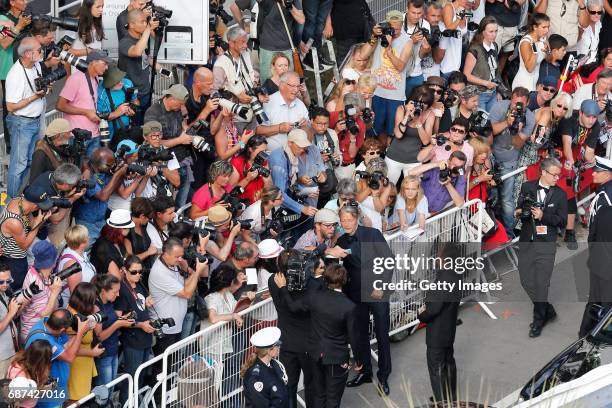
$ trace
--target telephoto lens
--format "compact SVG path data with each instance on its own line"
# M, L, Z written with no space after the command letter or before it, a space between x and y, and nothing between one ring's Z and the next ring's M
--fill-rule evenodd
M32 282L29 286L16 291L12 294L11 298L16 298L17 302L20 304L28 300L32 299L32 297L40 293L41 291L36 282Z

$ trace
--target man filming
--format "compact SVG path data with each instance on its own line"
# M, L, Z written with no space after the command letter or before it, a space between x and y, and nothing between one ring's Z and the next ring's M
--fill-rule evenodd
M558 228L564 228L567 221L567 197L564 191L556 185L561 173L561 164L556 158L547 158L540 163L541 175L538 181L530 181L523 183L517 202L516 217L520 216L522 223L519 245L520 254L518 267L522 285L533 303L533 321L530 327L529 336L533 338L540 335L545 324L556 317L556 312L554 308L548 301L548 291L555 261L557 233Z

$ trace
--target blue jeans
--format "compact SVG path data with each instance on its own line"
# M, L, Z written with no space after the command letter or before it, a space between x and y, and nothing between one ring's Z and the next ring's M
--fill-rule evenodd
M405 93L406 99L410 99L409 98L414 88L418 87L424 83L424 78L422 74L420 75L406 78L405 87Z
M488 113L491 109L493 105L497 100L496 95L496 90L492 90L488 91L482 92L479 95L479 101L478 108L487 112Z
M509 238L513 239L514 235L513 230L516 222L514 217L515 205L513 193L514 191L514 185L515 177L510 177L505 179L502 185L498 190L501 196L500 199L502 210L502 222L505 228ZM501 172L502 176L516 170L517 166L517 161L510 162L500 162L502 167Z
M100 236L100 233L106 222L106 220L104 219L96 221L87 221L79 219L75 219L75 223L85 226L87 228L89 237L89 244L91 248Z
M40 118L36 118L32 119L10 114L7 117L7 125L9 130L11 150L8 172L8 180L7 193L10 199L20 194L20 189L22 185L26 180L31 164L32 155L35 149L36 143L39 138L40 124Z
M87 158L92 156L94 151L99 148L101 147L101 142L100 137L95 137L85 142L85 149Z
M118 367L118 355L113 355L95 359L98 376L93 378L95 386L107 384L117 377Z
M322 42L322 32L324 28L326 18L332 9L333 0L304 0L302 3L303 11L305 15L305 22L302 33L301 39L305 44L312 37L314 41L312 46L316 47L320 47Z
M398 107L403 104L403 101L392 100L383 98L378 96L373 96L372 101L372 109L376 114L374 124L375 131L379 134L384 133L392 137L395 124L395 116Z
M150 359L153 354L151 348L139 349L124 345L123 346L123 360L125 373L134 376L138 367ZM120 385L120 401L127 401L128 388L127 384ZM139 381L139 386L144 385L144 372L143 375Z
M188 199L191 185L188 181L187 169L184 167L180 167L179 169L180 181L180 185L176 197L176 204L177 208L179 208L186 204Z
M195 311L188 311L185 316L183 323L181 334L181 339L184 339L196 332L196 328L199 321Z

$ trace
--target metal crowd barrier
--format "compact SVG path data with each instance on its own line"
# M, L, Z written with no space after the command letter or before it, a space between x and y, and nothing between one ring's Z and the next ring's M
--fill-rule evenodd
M120 401L122 405L120 406L123 408L130 408L134 407L133 402L133 393L134 385L132 377L128 374L123 374L118 377L107 384L104 385L109 391L114 389L114 392L119 392L119 385L124 382L127 382L129 392L129 396L127 401ZM92 392L79 400L66 407L68 408L77 408L86 403L92 401L96 398L96 394ZM109 402L112 401L112 395L109 395Z

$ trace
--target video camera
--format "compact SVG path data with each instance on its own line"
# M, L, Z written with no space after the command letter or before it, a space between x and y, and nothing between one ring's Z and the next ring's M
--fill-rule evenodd
M59 66L58 68L52 71L48 74L34 79L35 88L37 92L39 92L47 89L49 85L50 85L59 80L66 77L67 73L63 66Z
M260 176L266 178L270 176L271 174L270 170L264 167L265 161L267 161L269 157L269 153L264 151L260 151L254 159L253 164L250 168L246 169L245 170L243 175L246 176L249 172L254 171L258 171Z
M314 268L318 261L319 257L316 251L309 251L299 250L297 253L289 257L287 264L287 271L285 272L287 283L287 290L290 292L296 292L303 291L306 287L309 278L314 275Z
M519 131L519 124L526 125L526 113L525 108L522 102L516 102L516 108L512 111L511 115L514 119L513 123L508 128L511 135L516 135Z
M149 322L152 327L156 330L155 332L155 336L159 339L163 338L165 336L163 332L162 333L162 328L165 324L169 327L174 327L176 323L175 322L173 318L157 318L159 319L150 320Z
M380 28L382 32L380 33L382 34L377 37L381 39L380 40L381 47L385 48L389 47L390 43L388 41L386 37L387 35L392 36L395 34L395 28L391 27L389 23L385 21L382 22L378 23L378 25Z
M543 208L544 204L539 202L534 198L532 194L528 194L526 195L521 195L522 199L521 212L520 216L521 220L527 220L533 217L531 211L534 208Z
M344 110L344 119L346 124L346 128L351 134L356 135L359 133L359 128L356 122L355 118L357 115L357 110L352 104L346 104Z

